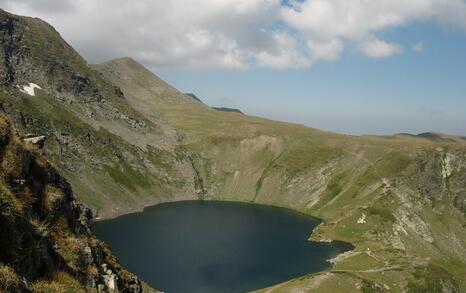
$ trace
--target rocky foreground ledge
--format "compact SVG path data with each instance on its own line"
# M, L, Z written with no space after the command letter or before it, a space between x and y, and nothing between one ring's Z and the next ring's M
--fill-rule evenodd
M95 238L90 229L93 215L92 210L75 199L70 185L43 156L37 153L35 146L26 141L21 141L15 134L9 121L0 115L0 287L0 292L151 292L155 292L135 276L122 268L107 246Z

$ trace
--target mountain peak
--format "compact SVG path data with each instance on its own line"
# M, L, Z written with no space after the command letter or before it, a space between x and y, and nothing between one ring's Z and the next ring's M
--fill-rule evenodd
M159 77L140 63L130 57L123 57L104 62L93 67L100 72L109 80L115 84L119 84L126 96L134 101L137 100L139 104L153 103L157 102L159 106L164 104L183 103L202 105L202 102L197 101L191 97L182 93ZM140 110L143 111L142 107Z
M93 70L89 66L87 62L68 44L52 26L40 19L14 15L2 10L0 14L0 45L2 49L0 53L0 59L4 61L0 65L0 83L11 88L20 88L31 83L38 85L45 91L63 100L73 95L87 101L100 102L106 97L120 96L114 86L103 79Z
M124 56L126 57L122 57L109 60L102 63L101 65L112 64L119 64L128 66L132 66L137 67L141 69L145 69L147 70L144 66L133 58L132 57Z

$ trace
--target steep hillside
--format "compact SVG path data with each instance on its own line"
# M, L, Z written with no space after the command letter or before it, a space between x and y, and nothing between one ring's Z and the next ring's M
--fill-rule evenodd
M15 124L22 136L29 134L46 137L45 152L73 185L77 196L98 210L101 216L111 216L139 209L143 206L154 202L193 197L195 173L188 158L176 148L180 134L149 113L145 117L131 107L120 89L104 78L96 71L67 44L52 27L39 19L16 16L0 10L0 108Z
M199 175L197 190L205 199L223 199L283 206L321 217L324 221L312 235L312 239L323 241L334 239L349 241L357 246L355 250L334 260L335 268L329 272L300 279L268 289L267 292L288 292L293 288L312 288L327 292L335 292L335 284L350 291L404 291L444 290L458 293L465 286L466 262L465 202L466 188L466 147L460 140L433 140L420 137L415 139L397 136L389 138L344 136L290 124L230 113L221 113L195 104L187 106L184 101L165 103L164 100L175 99L180 94L172 90L160 94L160 80L146 71L134 72L142 67L117 60L98 66L99 70L123 91L132 105L145 105L146 111L156 115L184 134L179 147L192 154L193 164ZM144 73L146 89L142 90L125 75L135 76ZM158 85L159 91L151 90L151 79Z
M173 88L130 58L124 58L91 67L49 26L40 20L0 12L0 44L3 61L0 65L3 76L0 97L0 109L8 115L23 136L45 136L47 140L43 150L71 183L78 197L99 211L102 216L112 216L139 209L145 205L181 199L216 199L252 202L287 207L322 218L323 222L310 237L318 241L342 240L353 243L356 249L333 260L335 267L329 271L291 281L265 290L269 292L310 291L333 292L346 290L350 292L410 291L415 292L466 291L466 148L462 138L440 140L435 136L356 137L325 132L302 126L243 115L216 111Z
M92 211L75 199L69 184L53 167L47 160L35 151L33 145L26 145L17 138L9 122L0 114L0 228L2 237L0 239L0 292L7 292L100 292L153 292L137 278L124 270L106 246L94 238L90 231Z

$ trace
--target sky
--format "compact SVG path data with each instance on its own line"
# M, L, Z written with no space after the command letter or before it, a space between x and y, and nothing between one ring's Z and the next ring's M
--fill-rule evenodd
M135 0L0 0L0 7L13 13L39 17L52 24L73 47L92 64L124 56L132 57L183 92L193 92L208 105L239 108L248 114L303 124L317 128L351 134L390 134L403 132L416 133L432 131L466 135L466 0Z

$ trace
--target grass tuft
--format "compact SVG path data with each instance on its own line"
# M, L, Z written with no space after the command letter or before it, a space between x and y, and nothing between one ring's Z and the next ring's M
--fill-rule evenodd
M21 287L21 281L19 277L14 270L14 269L7 265L0 263L0 292L19 292Z

